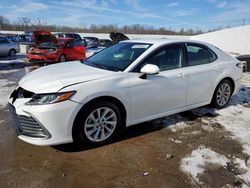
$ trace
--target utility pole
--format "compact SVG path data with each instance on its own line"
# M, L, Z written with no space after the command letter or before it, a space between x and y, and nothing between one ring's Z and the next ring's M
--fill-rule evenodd
M243 20L243 27L245 24L245 17Z

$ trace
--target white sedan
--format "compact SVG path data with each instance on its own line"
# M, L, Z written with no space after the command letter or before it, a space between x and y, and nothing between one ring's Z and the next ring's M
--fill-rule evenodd
M9 100L9 108L12 115L13 125L20 139L29 143L37 145L52 145L73 142L93 144L97 145L107 143L121 130L125 127L205 105L210 104L217 108L222 108L226 106L231 96L237 92L240 86L242 70L239 61L210 44L186 40L163 40L132 40L119 43L96 54L82 62L78 61L62 63L45 67L34 71L22 78L18 86L11 94Z

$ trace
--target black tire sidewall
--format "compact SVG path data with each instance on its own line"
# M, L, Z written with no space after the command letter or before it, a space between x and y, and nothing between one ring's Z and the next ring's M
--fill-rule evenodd
M218 85L215 90L212 101L212 106L218 109L221 109L225 107L228 103L232 94L232 85L230 81L226 80L222 80ZM223 106L219 105L216 99L217 99L217 95L219 88L225 83L229 84L230 88L230 96L227 102Z
M75 143L82 144L100 145L104 145L108 143L117 136L118 133L120 128L122 127L122 119L120 111L118 107L114 104L110 102L102 102L102 101L82 109L81 110L79 113L73 126L73 132L72 130L73 135L73 139ZM90 113L94 111L96 109L101 107L106 107L110 108L116 113L117 119L117 124L115 129L113 133L106 140L98 142L94 142L88 139L88 138L85 133L84 128L85 122Z
M59 62L65 62L66 60L66 56L62 54L62 55L59 56ZM64 57L64 61L61 61L61 57Z
M16 50L14 49L12 49L10 50L8 56L9 54L9 57L15 57L16 54ZM11 56L11 52L14 52L14 54L15 55Z

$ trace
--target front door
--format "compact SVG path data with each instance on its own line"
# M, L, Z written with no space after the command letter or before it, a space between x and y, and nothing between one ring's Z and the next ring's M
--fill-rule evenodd
M66 45L64 49L67 59L68 60L82 60L86 58L85 55L85 48L80 40L73 40L71 41L67 44Z
M155 115L179 108L185 106L187 90L188 82L188 76L185 72L186 68L185 69L186 64L184 52L184 44L175 44L173 45L168 45L157 50L145 60L135 68L133 72L129 73L129 77L131 88L130 90L131 94L131 115L132 121L136 121L138 119L144 118L148 116ZM144 79L139 77L140 73L138 73L142 67L147 64L154 64L158 66L161 72L157 75L149 75Z

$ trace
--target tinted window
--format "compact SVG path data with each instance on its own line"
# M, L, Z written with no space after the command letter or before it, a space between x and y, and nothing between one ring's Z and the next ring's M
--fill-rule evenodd
M119 43L115 45L105 49L92 56L83 62L85 64L99 68L116 71L123 71L133 62L144 52L151 46L151 44L143 43L123 42L124 43Z
M156 51L151 55L141 64L137 67L136 68L133 72L140 72L140 70L144 65L149 64L153 64L158 66L160 70L161 71L175 69L180 68L184 65L185 61L183 49L183 45L181 44L177 44L175 45L169 45L165 47L161 48Z
M80 35L76 34L73 34L73 37L76 39L81 40L81 39Z
M57 34L58 37L62 37L63 39L64 35L62 34Z
M217 58L217 57L214 52L213 52L207 47L202 45L196 44L187 44L187 53L188 57L189 65L192 66L198 65L205 64L215 61Z
M4 37L0 37L0 44L9 43L8 39Z
M75 41L70 42L69 46L70 44L70 48L71 47L83 46L82 42L78 40L73 40Z
M72 34L65 34L65 37L68 38L74 38Z

